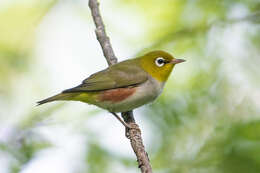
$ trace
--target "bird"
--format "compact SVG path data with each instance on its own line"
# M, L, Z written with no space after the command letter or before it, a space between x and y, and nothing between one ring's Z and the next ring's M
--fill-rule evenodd
M104 70L94 73L87 78L79 85L73 88L67 89L58 94L43 100L36 102L40 105L50 102L57 101L79 101L97 106L114 114L118 112L126 112L142 106L153 101L161 94L167 80L175 65L183 62L186 60L174 58L171 54L161 50L157 50L145 54L136 58L126 60L110 66Z

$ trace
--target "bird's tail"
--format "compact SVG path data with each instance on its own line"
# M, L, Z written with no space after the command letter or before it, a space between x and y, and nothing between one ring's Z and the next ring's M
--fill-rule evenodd
M75 94L73 93L62 93L58 94L43 100L37 102L38 105L36 106L40 105L50 102L60 100L72 100L72 98L73 98Z

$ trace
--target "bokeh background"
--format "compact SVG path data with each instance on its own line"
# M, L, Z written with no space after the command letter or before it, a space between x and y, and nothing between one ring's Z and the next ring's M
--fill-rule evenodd
M186 59L185 63L176 66L162 94L155 102L134 111L136 119L142 130L144 140L154 171L158 173L260 173L260 25L260 0L254 0L112 0L101 1L101 12L115 52L120 61L143 54L148 51L160 49L168 51L176 57ZM77 102L57 102L37 107L35 102L78 84L92 73L107 67L100 47L95 37L94 26L86 0L0 0L0 7L0 173L122 173L138 173L136 158L128 141L124 135L124 128L112 115L96 107Z

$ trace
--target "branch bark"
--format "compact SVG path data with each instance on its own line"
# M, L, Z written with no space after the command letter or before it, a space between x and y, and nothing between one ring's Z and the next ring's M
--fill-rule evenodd
M97 39L99 42L102 48L103 53L106 59L109 66L117 63L117 59L112 48L112 46L110 42L110 40L105 31L105 27L99 10L99 2L98 4L97 0L89 0L89 7L91 10L92 17L94 21L96 28L95 32L96 34Z
M148 154L146 153L141 135L141 131L139 127L135 122L134 116L133 115L133 111L128 111L130 112L126 112L122 113L122 116L125 122L129 124L129 125L134 128L130 128L132 129L126 128L126 137L129 139L134 152L137 158L138 166L141 170L142 173L152 173L152 169L149 161ZM109 66L114 64L117 63L117 59L115 55L111 45L110 40L105 31L105 27L99 10L99 3L95 0L89 0L89 7L91 11L92 17L94 21L96 28L95 32L96 34L97 39L99 42L102 48L103 53L106 59Z

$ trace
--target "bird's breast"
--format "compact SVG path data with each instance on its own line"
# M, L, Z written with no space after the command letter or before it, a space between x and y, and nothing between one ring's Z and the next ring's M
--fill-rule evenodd
M112 112L123 112L131 110L141 106L150 102L151 102L156 99L158 95L160 95L164 85L164 83L159 82L152 78L142 84L138 86L124 88L120 88L103 91L103 92L99 94L99 99L98 103L100 107L107 109Z

